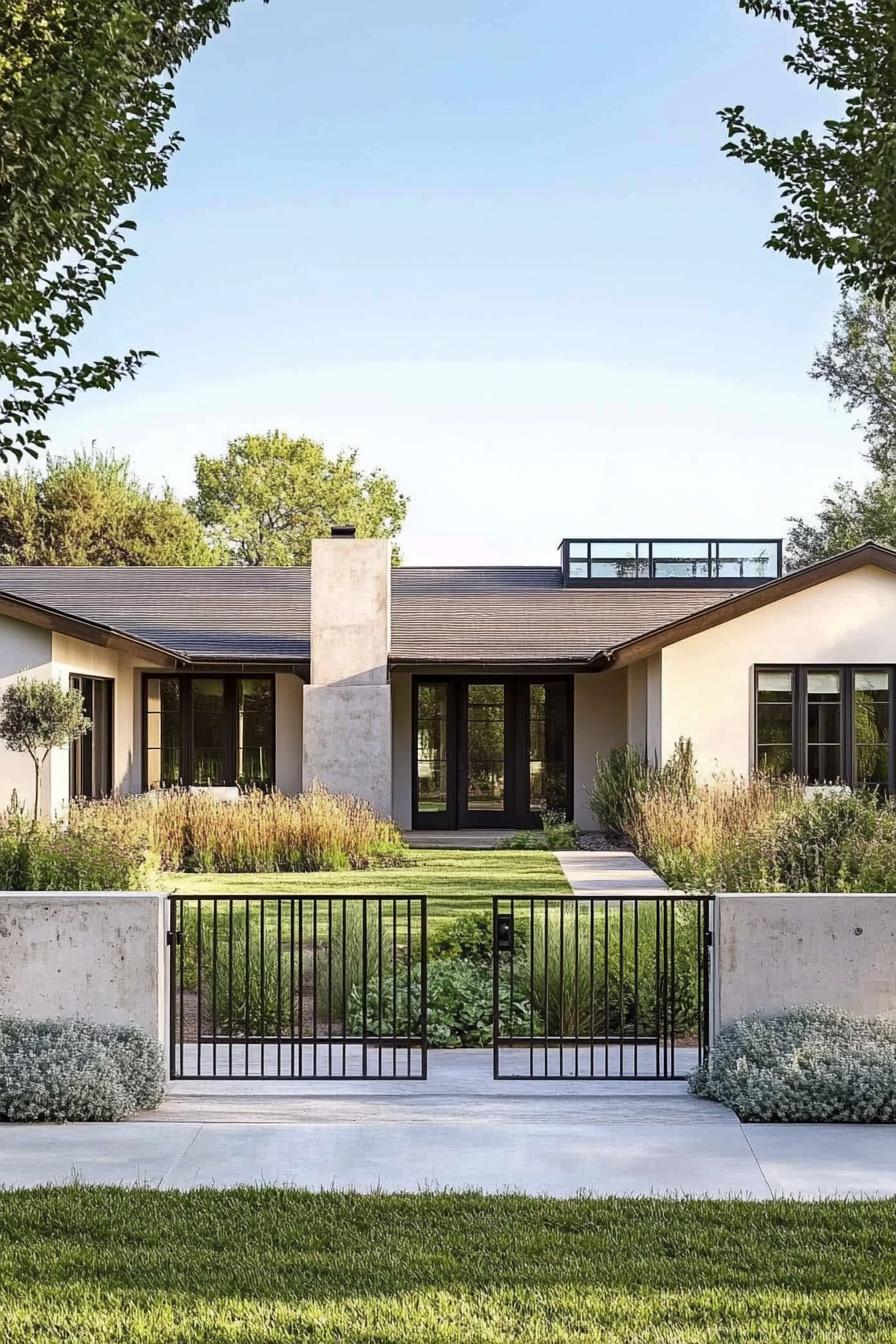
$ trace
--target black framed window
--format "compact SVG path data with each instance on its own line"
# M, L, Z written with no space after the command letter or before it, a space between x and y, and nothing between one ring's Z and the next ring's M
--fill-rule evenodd
M70 798L98 799L109 796L113 790L113 681L109 679L77 675L70 675L70 688L81 693L84 705L84 712L91 722L89 731L70 745Z
M224 786L231 785L270 787L274 781L274 682L271 676L242 677L231 675L170 675L147 675L144 680L144 784L150 789L176 785Z
M896 777L896 758L894 754L894 668L890 666L794 666L757 667L755 679L755 765L760 771L777 776L795 774L813 785L844 783L854 787L873 787L892 791Z
M757 768L763 772L778 777L794 773L794 674L790 669L758 671L756 693L756 754Z

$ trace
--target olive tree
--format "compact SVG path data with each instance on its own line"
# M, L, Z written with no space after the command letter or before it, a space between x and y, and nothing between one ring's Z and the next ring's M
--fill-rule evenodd
M34 794L34 821L38 819L41 799L41 769L52 749L65 746L87 733L93 724L85 714L81 693L75 690L65 690L58 682L22 676L9 685L0 697L0 739L10 750L28 753L33 761L35 777Z

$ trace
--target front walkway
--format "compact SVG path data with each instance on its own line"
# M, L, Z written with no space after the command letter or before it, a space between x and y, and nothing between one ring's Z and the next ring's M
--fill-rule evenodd
M577 1194L742 1195L746 1197L843 1195L896 1196L896 1126L742 1126L729 1110L688 1096L684 1084L655 1082L493 1082L488 1051L431 1053L429 1081L421 1083L267 1083L176 1084L160 1111L123 1124L4 1126L0 1157L0 1185L21 1187L79 1179L87 1183L149 1184L162 1188L264 1184L322 1189L408 1191L436 1187L500 1192L508 1189L559 1196Z
M642 895L655 896L670 891L658 874L633 853L626 850L592 851L577 850L556 852L556 857L575 896L605 898L615 900Z

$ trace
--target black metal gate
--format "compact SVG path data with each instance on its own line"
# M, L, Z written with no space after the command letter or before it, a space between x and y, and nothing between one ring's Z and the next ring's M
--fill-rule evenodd
M427 912L425 896L301 896L193 897L174 895L169 898L170 996L170 1074L173 1079L425 1079L427 1070L426 1033L426 966Z
M493 1069L495 1079L683 1079L705 1056L708 1044L711 925L711 897L645 896L619 898L541 897L495 897L493 904Z

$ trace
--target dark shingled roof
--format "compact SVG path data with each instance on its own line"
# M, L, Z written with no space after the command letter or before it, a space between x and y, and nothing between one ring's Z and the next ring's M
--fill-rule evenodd
M675 589L637 588L567 589L557 567L426 568L399 568L393 571L392 655L395 660L424 662L585 663L598 653L724 601L734 593L726 588ZM310 568L60 568L7 566L0 569L0 592L108 626L192 659L306 662L310 656Z

